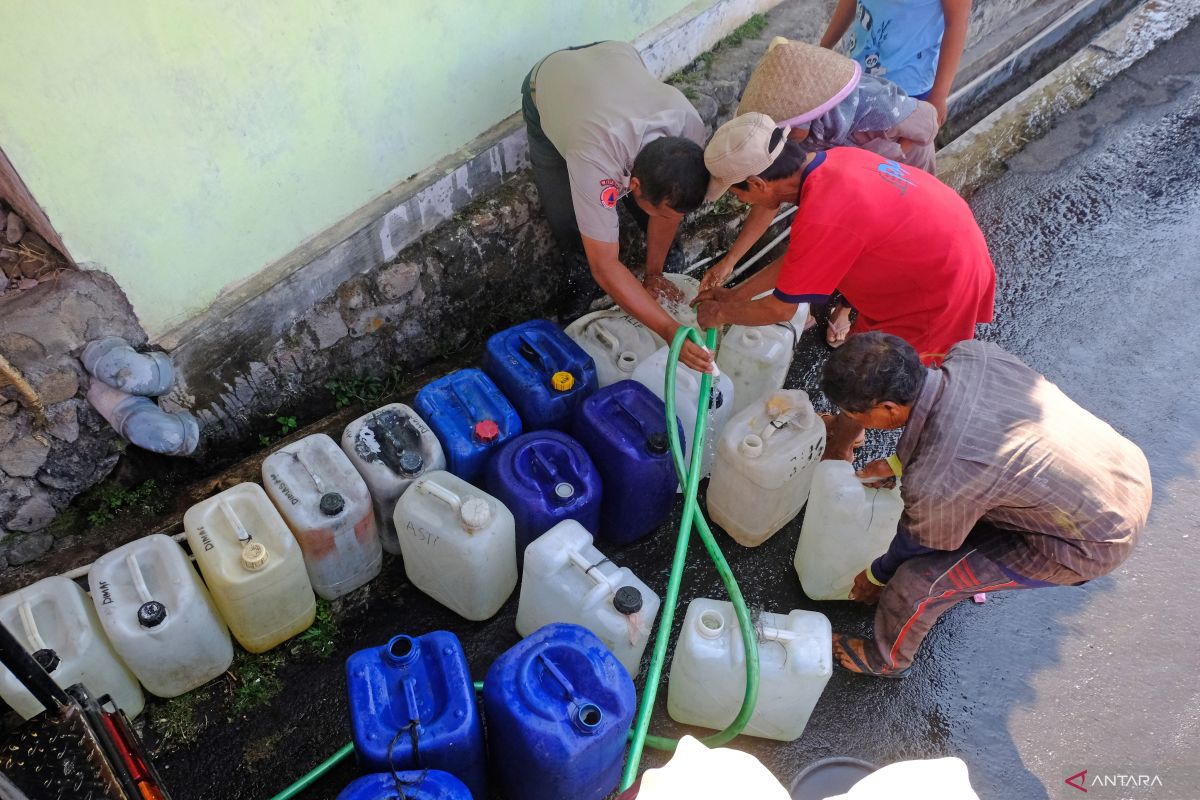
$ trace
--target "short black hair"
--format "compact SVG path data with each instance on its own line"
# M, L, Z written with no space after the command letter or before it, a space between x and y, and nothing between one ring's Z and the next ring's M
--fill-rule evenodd
M831 403L844 410L854 412L866 411L886 401L902 405L914 403L924 383L925 368L914 348L901 338L882 332L869 332L849 336L844 344L834 352L824 366L822 381L822 390Z
M778 156L758 177L768 182L784 179L792 176L803 168L807 154L799 144L789 138ZM777 147L780 139L785 133L782 129L776 127L768 144L768 151L772 150ZM732 186L743 191L749 189L748 182L744 180Z
M664 202L674 211L685 214L695 210L703 203L710 177L704 162L704 151L700 145L684 137L662 137L651 142L641 149L634 162L631 175L640 181L642 196L656 207Z

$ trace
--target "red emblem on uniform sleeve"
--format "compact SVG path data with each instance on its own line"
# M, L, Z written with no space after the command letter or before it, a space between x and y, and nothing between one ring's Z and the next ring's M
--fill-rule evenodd
M601 204L607 208L614 208L619 198L619 189L615 181L611 179L604 179L600 181L601 186L600 199Z

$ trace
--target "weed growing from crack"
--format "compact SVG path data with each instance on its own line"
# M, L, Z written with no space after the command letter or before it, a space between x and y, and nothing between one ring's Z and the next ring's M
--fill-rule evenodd
M240 716L267 703L279 694L284 687L278 672L284 661L283 655L277 651L254 655L238 651L230 670L234 683L232 694L231 710L234 715Z
M325 386L334 398L336 408L340 409L357 402L368 407L374 407L381 401L395 394L404 380L404 371L398 367L393 367L386 375L380 376L364 372L353 375L349 374L336 377L326 382Z
M326 600L318 598L316 615L313 625L294 639L289 649L290 654L296 657L313 657L319 659L327 658L335 651L338 635L338 627L333 617L331 604Z
M164 752L170 752L194 745L198 741L200 733L208 726L207 716L197 720L196 709L211 702L211 692L207 690L197 690L161 703L153 703L148 705L151 726L158 738L158 748Z
M714 50L739 46L745 39L756 38L762 34L768 26L769 21L764 14L754 14L745 22L720 41Z
M286 437L295 431L298 427L298 423L296 417L278 415L275 420L279 427L277 431L274 435L264 434L259 434L259 444L264 447L269 447L273 442Z
M763 14L755 14L721 40L710 50L702 53L688 65L668 78L667 83L677 86L691 101L697 97L697 91L691 82L701 80L707 77L717 54L725 50L739 46L746 40L759 37L769 25L769 19Z
M166 510L168 503L167 493L160 491L154 479L149 479L138 486L130 489L114 485L103 485L96 494L98 506L87 515L87 520L90 526L97 527L110 523L120 515L143 517L159 514Z

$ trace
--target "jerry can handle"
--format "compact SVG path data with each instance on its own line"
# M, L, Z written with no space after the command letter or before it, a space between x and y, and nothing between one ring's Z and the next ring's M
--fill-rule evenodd
M777 327L783 327L792 333L792 348L793 350L798 342L799 334L792 322L789 319L788 321L780 322L773 324Z
M467 410L469 418L473 421L478 421L481 415L475 405L473 404L460 393L456 384L451 383L448 388L450 393L461 406Z
M224 500L219 500L218 506L233 529L239 541L244 543L252 540L252 536L243 525L231 506Z
M544 472L551 482L557 484L565 482L561 480L557 470L549 463L539 455L536 449L530 448L531 461Z
M569 702L573 702L575 693L574 687L569 680L553 663L544 653L538 653L538 659L544 668L555 680L559 684L563 691L563 699Z
M777 641L785 644L799 638L799 634L792 630L763 625L759 630L759 641L763 642L768 641Z
M317 490L318 494L323 495L328 492L323 482L318 475L310 466L301 455L301 450L298 448L288 453L296 462L309 476Z
M585 575L589 577L599 586L607 588L610 592L615 591L608 577L599 571L598 567L604 563L612 563L610 559L606 558L594 564L590 564L578 551L570 551L568 554L568 560L579 569L583 571Z
M593 332L596 338L609 350L616 353L620 345L620 341L598 321L593 326Z
M764 442L770 438L775 432L787 426L798 417L801 416L803 409L799 406L791 406L776 417L768 422L760 435Z
M631 411L627 407L619 398L614 400L616 407L629 418L638 429L644 438L648 438L651 434L647 432L644 422Z
M457 512L462 508L463 501L459 495L429 480L422 480L416 484L418 491L431 496L445 503Z
M523 335L518 337L519 342L518 353L529 362L534 364L543 371L547 370L545 359L534 343Z
M140 600L144 604L153 601L153 599L144 580L144 576L135 555L131 554L125 559L133 584Z
M49 649L41 636L33 616L31 607L29 601L23 601L18 607L19 614L26 637L31 647L31 652Z
M408 677L403 680L402 685L408 720L409 724L415 726L420 724L421 720L420 715L420 711L417 698L417 689L415 679Z

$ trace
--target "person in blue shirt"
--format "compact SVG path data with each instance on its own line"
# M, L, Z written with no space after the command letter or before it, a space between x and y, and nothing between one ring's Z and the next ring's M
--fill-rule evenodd
M914 99L926 101L936 109L938 127L946 122L948 100L964 47L972 0L839 0L820 45L831 50L846 36L842 50L860 64L864 73L889 80ZM851 327L851 308L839 299L829 313L826 334L827 343L835 349L845 342Z
M839 0L821 43L821 47L832 48L845 37L844 52L860 63L865 73L884 77L897 84L912 97L927 101L937 109L939 124L944 124L947 113L947 103L965 43L971 0Z

